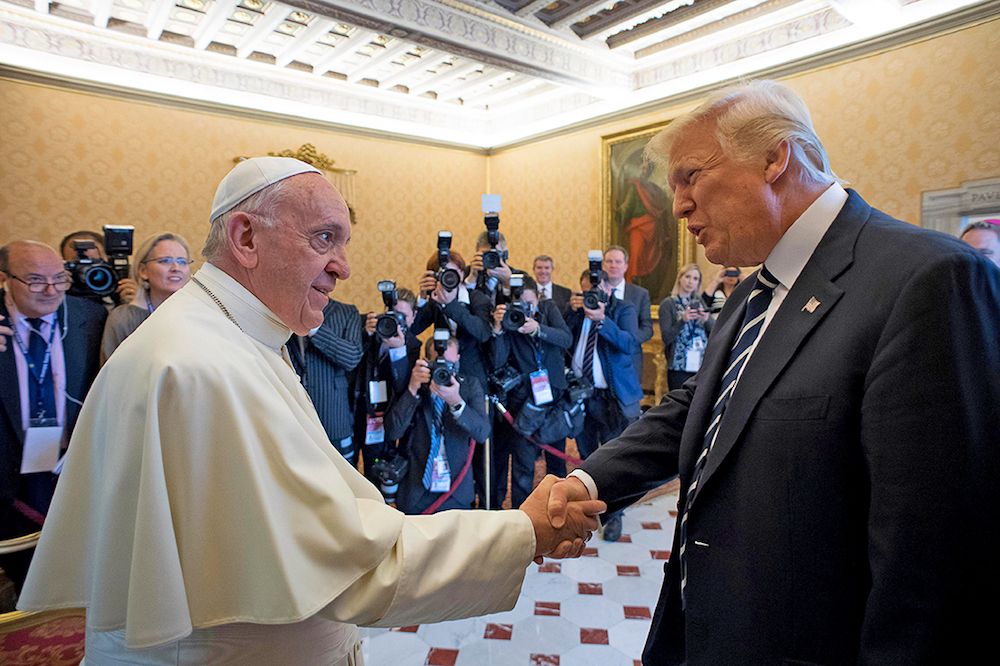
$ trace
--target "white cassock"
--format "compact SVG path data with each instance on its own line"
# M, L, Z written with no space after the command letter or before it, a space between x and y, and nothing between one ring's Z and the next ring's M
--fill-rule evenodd
M258 299L219 269L208 263L195 277L217 297L238 327L194 280L170 298L119 347L94 382L76 426L65 465L19 604L22 610L87 607L87 663L238 663L353 664L357 648L357 626L400 626L460 618L513 608L536 543L530 521L523 512L450 511L431 516L406 516L385 505L379 491L345 461L329 441L307 395L281 351L291 332Z

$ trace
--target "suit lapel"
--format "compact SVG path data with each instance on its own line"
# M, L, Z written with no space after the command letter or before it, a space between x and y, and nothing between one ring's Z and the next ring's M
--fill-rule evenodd
M848 201L821 241L779 308L753 353L726 408L717 439L702 476L701 483L702 489L735 446L756 406L781 372L793 358L804 341L837 304L844 292L832 281L853 263L854 244L872 209L854 192L850 192ZM717 386L712 386L712 401L717 393ZM726 354L732 343L730 330Z
M11 430L17 434L19 440L23 438L19 386L15 360L14 342L12 339L8 341L7 350L0 355L0 375L3 379L0 383L0 404L10 423ZM13 322L6 307L4 290L0 290L0 313L4 318L3 323L13 328Z

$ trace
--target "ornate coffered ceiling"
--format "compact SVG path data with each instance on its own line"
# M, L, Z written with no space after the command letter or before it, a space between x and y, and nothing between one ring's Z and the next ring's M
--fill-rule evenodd
M918 30L939 29L1000 13L997 0L283 0L0 0L0 65L8 70L243 109L480 148L495 147L675 97L736 77L788 68L809 59L846 57L850 49Z

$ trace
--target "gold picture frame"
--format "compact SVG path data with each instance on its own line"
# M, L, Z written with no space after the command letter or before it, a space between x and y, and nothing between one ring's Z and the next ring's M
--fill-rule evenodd
M684 223L672 215L673 196L666 184L665 168L643 162L642 153L646 143L669 122L661 122L602 137L602 204L601 235L603 246L620 245L630 250L629 279L649 290L653 318L658 320L658 307L662 299L669 295L681 267L696 261L696 246L694 236L688 232Z

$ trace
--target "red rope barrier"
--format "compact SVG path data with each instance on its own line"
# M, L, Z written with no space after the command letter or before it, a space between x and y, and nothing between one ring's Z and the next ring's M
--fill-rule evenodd
M575 465L579 466L583 463L582 459L567 454L547 444L542 443L529 436L524 436L528 441L537 447L542 449L547 452ZM495 401L496 406L500 410L501 414L508 424L513 428L514 426L513 418L500 401Z

